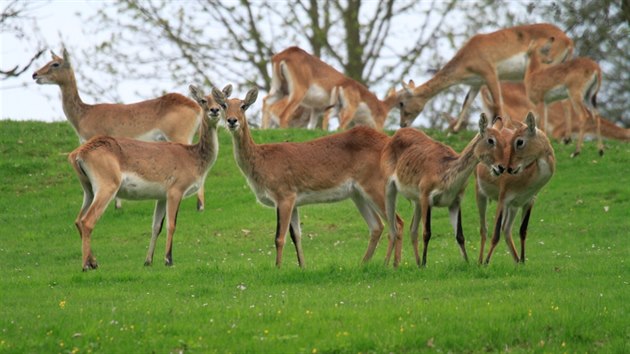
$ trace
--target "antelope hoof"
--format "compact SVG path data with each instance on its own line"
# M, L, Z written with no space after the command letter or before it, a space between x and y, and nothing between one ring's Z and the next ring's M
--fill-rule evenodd
M96 261L90 261L84 265L83 268L83 272L85 272L94 269L94 270L98 268L98 263L97 265Z
M569 144L569 142L570 144L572 140L571 137L564 137L566 138L562 138L564 139L562 140L565 145Z
M165 262L165 266L169 266L169 267L173 266L173 262L172 259L166 259Z
M152 260L145 260L144 265L145 266L152 266Z
M580 152L578 151L573 152L570 156L572 158L574 158L580 154Z
M204 211L204 204L199 201L197 203L197 211L201 212Z
M604 149L599 149L599 156L602 157L603 157L604 153Z

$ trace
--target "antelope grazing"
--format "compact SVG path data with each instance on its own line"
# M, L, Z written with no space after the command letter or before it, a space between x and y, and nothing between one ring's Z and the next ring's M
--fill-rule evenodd
M596 133L598 141L598 148L600 156L605 152L601 136L601 126L596 118L596 96L601 84L601 70L598 64L591 59L582 57L572 59L556 65L549 65L543 64L551 61L549 58L551 49L556 40L554 37L550 37L544 45L540 46L531 45L528 51L528 63L524 79L525 89L528 97L536 107L537 116L542 118L541 129L546 132L547 122L547 105L552 102L567 99L569 100L578 117L580 128L575 150L570 157L575 157L580 153L586 128L587 119L597 124Z
M364 262L370 260L384 228L381 219L385 221L385 204L384 200L385 180L379 169L380 152L390 137L367 127L356 127L350 130L302 143L294 143L256 144L252 138L244 112L255 102L258 92L255 88L248 92L244 100L232 99L225 101L215 95L216 100L227 107L225 115L227 126L232 135L235 160L259 202L264 205L275 208L277 215L277 225L275 241L276 251L276 267L281 266L285 238L288 231L295 246L299 267L305 266L301 242L301 232L298 207L306 204L334 202L351 198L368 225L371 234L368 248L363 259ZM399 237L402 231L403 221L396 216L394 221L399 228L395 232L395 237Z
M415 207L410 232L417 265L426 266L428 244L431 237L431 209L435 207L448 207L451 221L463 258L467 261L464 236L461 223L461 210L460 206L469 177L479 162L481 166L493 175L500 175L504 170L504 139L496 129L489 127L486 115L482 114L479 121L479 132L459 155L448 146L434 140L422 132L411 128L402 128L397 131L383 150L382 157L382 171L389 177L386 189L386 215L394 215L398 191L414 203ZM418 249L418 225L423 219L423 253L421 264ZM396 251L401 247L397 243Z
M202 111L195 101L176 93L172 93L153 99L130 104L85 104L79 95L74 72L70 62L67 50L63 48L63 59L51 51L52 60L34 73L31 77L39 84L57 85L61 88L63 111L79 137L79 142L83 143L93 137L101 135L130 138L145 141L169 141L187 144L191 143L202 119ZM197 207L200 211L204 209L204 196L203 184L199 190Z
M346 127L353 119L357 118L359 124L365 124L382 129L386 117L390 109L397 103L397 99L391 98L385 101L380 100L364 86L352 79L347 77L329 65L299 48L294 46L286 49L272 57L272 79L270 92L263 100L263 128L268 128L274 119L282 129L288 127L296 109L301 106L310 110L311 116L309 128L314 128L318 117L331 107L331 103L339 99L331 94L336 86L343 96L344 121L340 121L340 127ZM327 125L322 127L327 130Z
M106 136L96 136L69 154L69 160L76 172L84 192L83 204L75 222L82 240L83 270L96 269L97 263L90 246L91 235L96 223L114 197L135 200L157 199L154 212L152 234L145 265L151 265L156 242L166 215L167 235L165 265L172 266L172 241L175 230L177 214L182 199L196 192L203 184L209 170L215 162L218 152L217 125L220 119L220 106L216 102L207 100L199 89L190 85L191 94L201 107L204 114L201 124L199 143L192 145L187 145L171 142L145 142L131 139ZM217 89L213 89L213 95L224 94Z
M506 241L515 262L525 262L525 243L528 225L535 199L538 192L548 183L555 171L555 160L554 151L545 133L536 128L536 122L534 117L530 112L521 127L514 130L502 129L503 137L510 139L510 143L506 150L509 150L510 157L508 165L508 173L498 176L488 173L487 169L478 166L476 170L476 197L480 218L480 227L481 241L479 261L482 264L487 233L486 218L486 210L488 199L498 201L492 240L485 262L488 264L503 231ZM521 247L520 258L517 252L512 237L512 227L519 208L522 210L520 231Z
M558 102L554 102L548 105L547 112L548 126L552 129L551 136L556 139L562 139L566 144L570 141L573 134L579 133L580 126L569 123L572 117L576 115L568 100L563 100ZM504 110L507 116L517 120L527 116L528 112L534 112L536 108L526 95L525 87L523 83L502 82L501 87L504 103ZM618 126L609 120L599 115L596 117L600 124L602 137L612 139L624 141L630 141L630 129L625 129ZM486 86L481 87L481 96L483 100L484 109L489 112L489 103L492 99ZM588 121L585 129L585 134L592 135L596 133L596 122ZM572 126L568 130L567 126Z
M403 90L399 91L401 115L400 123L401 127L410 126L429 100L441 92L454 85L461 84L469 85L470 89L466 97L456 125L452 128L455 132L459 131L470 107L483 84L487 85L493 98L492 116L503 116L503 101L498 80L523 81L526 64L526 53L531 41L537 42L544 41L553 36L556 40L550 51L549 56L553 63L559 63L572 55L573 49L573 42L567 35L554 25L543 23L506 28L495 32L484 34L478 34L470 38L451 60L428 81L417 87L411 80L409 84L403 83Z

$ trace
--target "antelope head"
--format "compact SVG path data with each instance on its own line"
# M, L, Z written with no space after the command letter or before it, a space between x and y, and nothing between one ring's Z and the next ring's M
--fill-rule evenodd
M500 117L496 117L493 121L493 127L489 127L488 120L485 114L481 113L479 124L479 131L480 141L476 144L474 152L481 164L487 167L490 173L495 176L501 175L505 170L505 159L506 161L505 151L506 143L499 129L494 127L501 127Z
M33 73L32 77L36 82L36 83L41 85L46 84L58 84L66 80L67 76L67 70L71 68L69 57L67 50L64 47L63 52L63 57L60 57L51 50L51 54L52 60Z
M400 127L406 127L411 125L411 124L424 108L424 107L428 100L421 96L415 95L415 84L413 80L410 80L408 84L402 82L403 89L397 92L399 109L400 109Z
M226 119L228 129L233 133L238 131L247 125L247 120L244 112L256 101L258 94L258 88L252 88L246 95L245 100L235 99L226 100L224 93L217 89L213 89L212 95L217 102L222 106L226 107L225 119Z
M538 139L535 116L530 112L529 112L526 118L526 124L516 130L510 143L510 152L508 168L508 172L515 175L521 172L531 164L537 160L541 151L545 151L544 139Z

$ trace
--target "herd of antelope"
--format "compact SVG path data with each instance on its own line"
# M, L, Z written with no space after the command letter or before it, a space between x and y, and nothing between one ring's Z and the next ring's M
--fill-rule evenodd
M576 127L579 134L573 157L580 153L584 135L595 127L599 151L603 155L602 132L608 137L630 140L630 134L597 115L595 98L601 83L601 68L589 58L572 58L573 42L565 33L551 24L535 24L508 28L472 37L435 76L419 87L411 80L398 91L391 90L382 101L368 89L298 47L290 47L272 57L272 82L269 94L263 99L262 127L328 127L330 117L339 117L339 132L307 142L258 144L253 140L245 111L257 101L258 89L252 88L243 99L231 98L231 84L206 96L197 86L190 85L191 99L176 93L132 104L85 104L81 99L66 49L61 57L52 53L52 60L32 75L38 84L55 84L61 87L63 111L79 137L80 146L68 156L84 191L83 204L75 222L82 241L82 270L98 268L90 246L91 232L112 199L151 200L156 200L151 238L144 265L151 265L157 239L166 220L167 235L165 265L172 265L172 242L181 199L197 193L199 211L204 209L203 187L206 178L218 155L217 129L222 119L232 136L234 159L260 204L277 209L276 264L280 268L287 232L295 246L299 266L304 267L298 206L352 199L371 232L363 262L370 261L387 222L389 235L385 264L394 253L394 266L400 265L404 222L395 211L398 193L415 204L410 231L417 266L425 266L431 233L431 209L446 206L462 257L468 261L462 225L461 203L470 175L475 174L481 241L478 263L488 263L503 232L515 262L525 262L525 245L528 223L537 194L555 173L555 156L546 131L568 142ZM410 126L429 100L456 83L471 86L452 130L461 130L471 104L480 91L489 117L481 113L477 134L461 153ZM489 251L484 255L487 234L486 209L489 198L498 202ZM400 110L400 129L390 136L382 132L388 113L396 107ZM517 212L521 208L520 253L516 251L511 232ZM419 253L419 225L422 220L423 251ZM191 144L196 133L200 134L197 144Z

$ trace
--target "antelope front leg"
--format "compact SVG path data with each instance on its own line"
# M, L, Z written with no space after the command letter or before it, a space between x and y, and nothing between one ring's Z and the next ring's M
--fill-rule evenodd
M148 266L152 265L153 257L157 239L162 229L165 216L166 212L166 200L157 200L154 211L152 230L152 234L144 265Z
M294 207L294 203L291 199L291 201L284 201L280 203L277 208L277 224L275 240L276 252L276 265L279 269L281 267L282 259L283 249L285 242L286 235L289 229L291 219L292 211Z
M476 200L479 214L480 226L480 248L479 253L478 264L483 264L484 251L487 235L486 215L487 205L487 198L483 196L477 186Z
M166 203L167 215L167 238L165 256L165 266L173 266L172 253L172 247L173 237L176 227L177 216L182 196L183 195L179 194L171 194Z
M431 236L431 208L428 201L428 197L422 197L421 208L422 217L423 221L423 246L422 266L425 267L426 265L428 246Z
M506 242L515 262L517 263L519 262L519 258L512 236L512 230L517 211L518 209L506 207L505 209L505 213L503 225L505 236Z
M461 211L459 199L449 208L449 214L450 218L455 234L457 243L458 243L461 253L465 261L468 262L467 252L465 246L465 238L463 232L461 218Z
M301 232L300 221L297 207L294 207L292 212L289 230L291 238L295 246L296 250L298 263L301 268L305 267L304 258L301 243Z
M503 210L503 206L500 202L497 206L497 214L495 220L495 224L492 238L490 247L484 264L488 264L500 238L500 234L502 229Z
M528 205L525 205L522 210L522 219L520 229L521 249L520 262L525 264L525 244L527 233L528 224L533 206L533 202Z
M421 265L420 261L420 257L418 248L419 232L419 224L422 218L420 205L417 203L415 203L414 212L410 226L410 237L415 258L417 266Z

